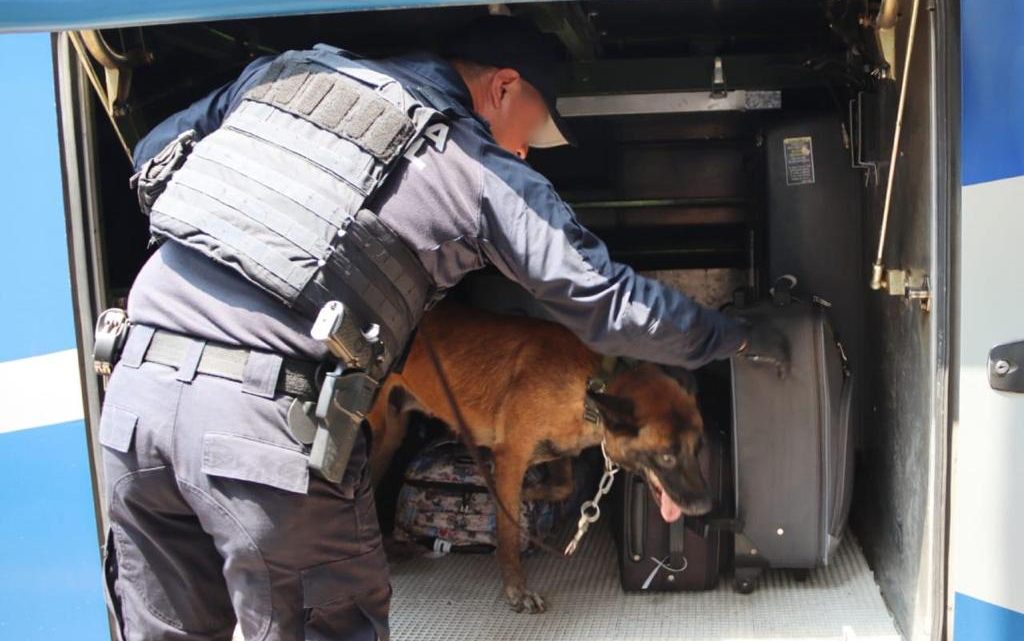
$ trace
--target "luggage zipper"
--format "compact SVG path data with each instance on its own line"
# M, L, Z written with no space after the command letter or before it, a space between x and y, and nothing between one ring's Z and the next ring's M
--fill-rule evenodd
M834 429L832 418L832 400L829 394L828 383L828 361L826 353L828 346L826 339L826 324L830 323L824 308L819 306L816 309L814 328L815 339L814 344L816 368L820 373L817 387L819 398L819 424L822 428L819 435L820 453L820 511L819 525L817 534L818 542L815 562L823 565L827 562L828 544L828 534L830 529L834 488L830 466L831 436Z

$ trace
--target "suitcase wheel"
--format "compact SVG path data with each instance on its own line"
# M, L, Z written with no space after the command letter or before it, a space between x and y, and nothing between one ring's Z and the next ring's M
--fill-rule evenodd
M763 571L762 567L741 566L734 568L733 585L736 592L743 594L751 594L756 588L759 578Z
M736 572L732 579L732 589L741 594L751 594L758 586L758 576L762 573L756 569L749 569L747 570L736 568Z
M753 593L756 587L756 579L752 577L736 577L734 580L734 590L741 594L749 594Z

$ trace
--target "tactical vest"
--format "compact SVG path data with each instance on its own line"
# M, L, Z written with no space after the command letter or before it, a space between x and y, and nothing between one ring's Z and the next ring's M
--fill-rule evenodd
M184 163L173 174L150 210L151 233L158 239L169 238L190 247L233 270L312 320L327 301L340 300L364 325L379 325L381 346L378 366L385 372L404 349L436 287L413 251L370 210L373 198L401 158L432 123L445 119L440 110L416 97L394 79L323 44L311 50L285 52L275 60L218 129L195 144Z

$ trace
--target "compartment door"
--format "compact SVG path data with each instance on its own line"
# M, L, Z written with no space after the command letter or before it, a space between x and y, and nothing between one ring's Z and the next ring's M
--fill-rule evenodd
M0 187L3 230L0 238L0 562L0 638L46 641L57 639L105 640L110 638L103 595L95 504L73 311L54 85L51 39L48 34L0 34L0 75L4 80L0 119L4 126L0 155Z
M954 641L1010 641L1024 638L1024 339L1024 175L1024 4L1002 0L962 0L962 200L961 235L959 415L953 430L950 571L951 630Z

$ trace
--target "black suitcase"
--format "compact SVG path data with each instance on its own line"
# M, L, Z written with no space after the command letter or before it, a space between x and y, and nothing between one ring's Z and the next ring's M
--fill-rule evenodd
M772 300L741 310L743 317L770 322L788 337L791 361L788 375L781 379L773 368L732 358L733 398L733 455L737 530L734 542L735 588L743 593L752 591L761 572L768 567L807 570L827 564L838 545L846 523L851 494L853 442L851 411L853 379L840 343L829 322L826 302L800 299L791 294L787 280L777 282Z
M626 591L696 591L713 589L717 584L726 549L722 532L707 519L684 516L671 524L664 521L643 475L625 472L618 481L613 496L614 532L618 551L621 586ZM715 512L726 501L729 475L724 435L712 433L712 429L706 427L705 442L700 458L702 468L715 500Z

